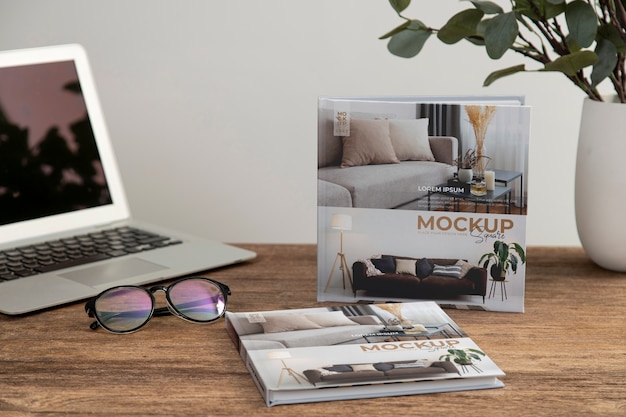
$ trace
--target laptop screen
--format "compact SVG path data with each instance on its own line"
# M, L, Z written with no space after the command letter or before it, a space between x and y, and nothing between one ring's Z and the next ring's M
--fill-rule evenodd
M107 184L74 62L70 60L0 68L0 225L2 225L111 204L112 200Z

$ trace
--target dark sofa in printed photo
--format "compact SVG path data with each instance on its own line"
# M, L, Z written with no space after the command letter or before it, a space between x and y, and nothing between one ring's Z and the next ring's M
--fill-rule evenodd
M439 361L430 363L423 361L398 361L396 362L382 362L370 364L343 364L305 370L303 373L310 383L316 386L327 384L362 383L392 380L415 379L426 379L438 376L443 376L449 374L460 374L457 368L452 362L446 361Z
M388 255L357 261L352 265L354 292L364 291L371 296L417 299L432 298L449 298L462 295L481 296L484 304L487 288L487 269L475 266L463 259L425 258L416 258Z

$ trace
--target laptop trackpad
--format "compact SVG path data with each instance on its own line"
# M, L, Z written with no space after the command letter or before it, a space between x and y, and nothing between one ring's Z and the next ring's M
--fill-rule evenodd
M88 267L78 270L62 274L59 276L87 285L96 287L102 285L161 270L167 267L136 258L128 258L109 262L104 264Z

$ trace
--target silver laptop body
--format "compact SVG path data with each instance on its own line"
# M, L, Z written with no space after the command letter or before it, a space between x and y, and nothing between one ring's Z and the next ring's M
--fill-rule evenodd
M78 45L57 46L0 52L0 312L13 315L26 313L88 298L112 286L130 284L143 284L207 270L253 259L256 253L219 242L203 239L153 225L138 223L132 220L120 175L105 124L85 51ZM97 236L102 230L138 228L166 238L160 247L121 256L115 255L99 261L47 272L45 268L33 275L16 278L7 272L17 248L23 252L49 241L59 242L73 239L77 236Z

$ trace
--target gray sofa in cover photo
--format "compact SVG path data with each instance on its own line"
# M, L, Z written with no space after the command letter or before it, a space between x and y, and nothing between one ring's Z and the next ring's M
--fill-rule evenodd
M350 124L350 135L340 137L332 135L332 129L322 130L319 135L318 154L318 205L323 206L392 209L415 209L418 200L426 196L428 188L445 183L454 176L456 169L454 163L458 155L458 139L450 136L428 136L428 119L389 120L383 119L351 119Z

